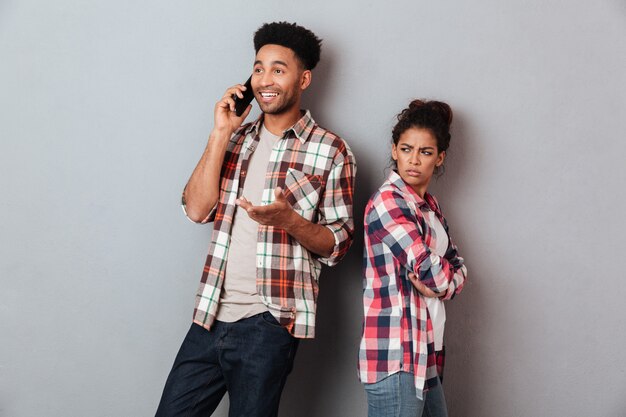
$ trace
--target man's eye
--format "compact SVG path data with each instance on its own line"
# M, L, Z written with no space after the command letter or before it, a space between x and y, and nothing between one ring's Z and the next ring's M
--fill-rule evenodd
M409 148L401 148L401 151L404 152L409 152L412 150Z
M284 73L283 72L281 69L277 69L276 68L275 73L280 74Z
M260 73L262 70L260 68L256 68L252 71L255 73Z
M431 151L422 151L422 154L429 156L433 154L432 153Z

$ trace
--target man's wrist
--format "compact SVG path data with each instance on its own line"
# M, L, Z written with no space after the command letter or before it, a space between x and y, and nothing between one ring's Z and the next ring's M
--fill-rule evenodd
M302 227L302 222L306 220L301 216L292 208L289 208L289 214L287 220L283 226L283 228L288 234L292 234L296 233L298 229Z
M232 135L233 131L227 128L214 128L211 132L209 138L209 140L225 141L229 139Z

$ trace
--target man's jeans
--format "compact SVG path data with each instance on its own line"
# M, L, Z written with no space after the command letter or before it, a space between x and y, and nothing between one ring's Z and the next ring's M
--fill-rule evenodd
M166 383L157 412L157 417L189 416L209 416L217 407L224 394L228 390L230 403L229 417L242 416L250 417L259 416L268 417L277 416L280 397L287 377L291 370L299 341L289 334L287 330L279 325L269 311L234 323L215 321L210 332L196 324L192 325L179 351Z
M368 406L368 417L448 417L442 385L439 383L434 387L423 393L424 400L417 399L414 382L414 377L412 373L403 372L399 372L389 376L378 382L364 385L367 396Z

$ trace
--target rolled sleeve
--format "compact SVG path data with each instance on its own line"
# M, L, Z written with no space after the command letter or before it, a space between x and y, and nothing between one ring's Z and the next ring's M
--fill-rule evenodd
M454 298L456 294L460 293L462 289L467 278L467 270L465 266L460 267L454 274L453 278L450 284L445 297L444 296L444 300L450 300Z
M347 146L340 154L328 176L324 193L319 208L320 217L318 223L326 227L333 233L335 243L331 256L318 258L319 261L329 266L334 266L343 258L352 244L354 231L353 212L353 201L356 166L354 157Z
M353 240L353 225L348 226L346 222L337 227L337 225L323 225L326 227L332 232L335 242L331 255L327 257L318 258L318 260L328 266L334 266L344 257L350 247Z
M196 224L205 224L213 221L214 220L217 209L217 204L214 206L207 216L203 220L198 222L191 219L188 214L186 209L185 192L186 186L183 190L181 197L181 206L185 216L186 216L188 220Z
M444 218L444 227L449 239L449 244L446 252L445 257L449 262L454 272L454 275L447 293L444 299L448 300L454 298L455 295L461 292L467 279L467 270L464 259L459 254L458 249L451 236L448 225L446 220Z
M367 232L371 234L372 238L385 244L389 249L394 257L406 270L414 272L422 283L434 291L439 293L447 290L453 278L454 272L452 266L445 257L441 257L431 252L425 243L418 227L418 221L401 195L386 191L366 215Z

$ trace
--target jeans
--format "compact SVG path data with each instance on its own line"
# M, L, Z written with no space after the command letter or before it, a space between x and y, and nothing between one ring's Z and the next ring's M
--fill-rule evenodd
M272 417L277 416L280 397L287 377L291 370L299 341L287 332L268 311L233 323L215 321L210 331L193 323L182 344L166 382L156 416L161 417L186 416L209 416L216 409L227 390L230 402L229 417Z
M442 386L438 380L437 385L423 392L423 400L417 399L413 373L401 372L390 375L379 382L364 385L367 396L368 406L368 417L448 417L447 410Z

